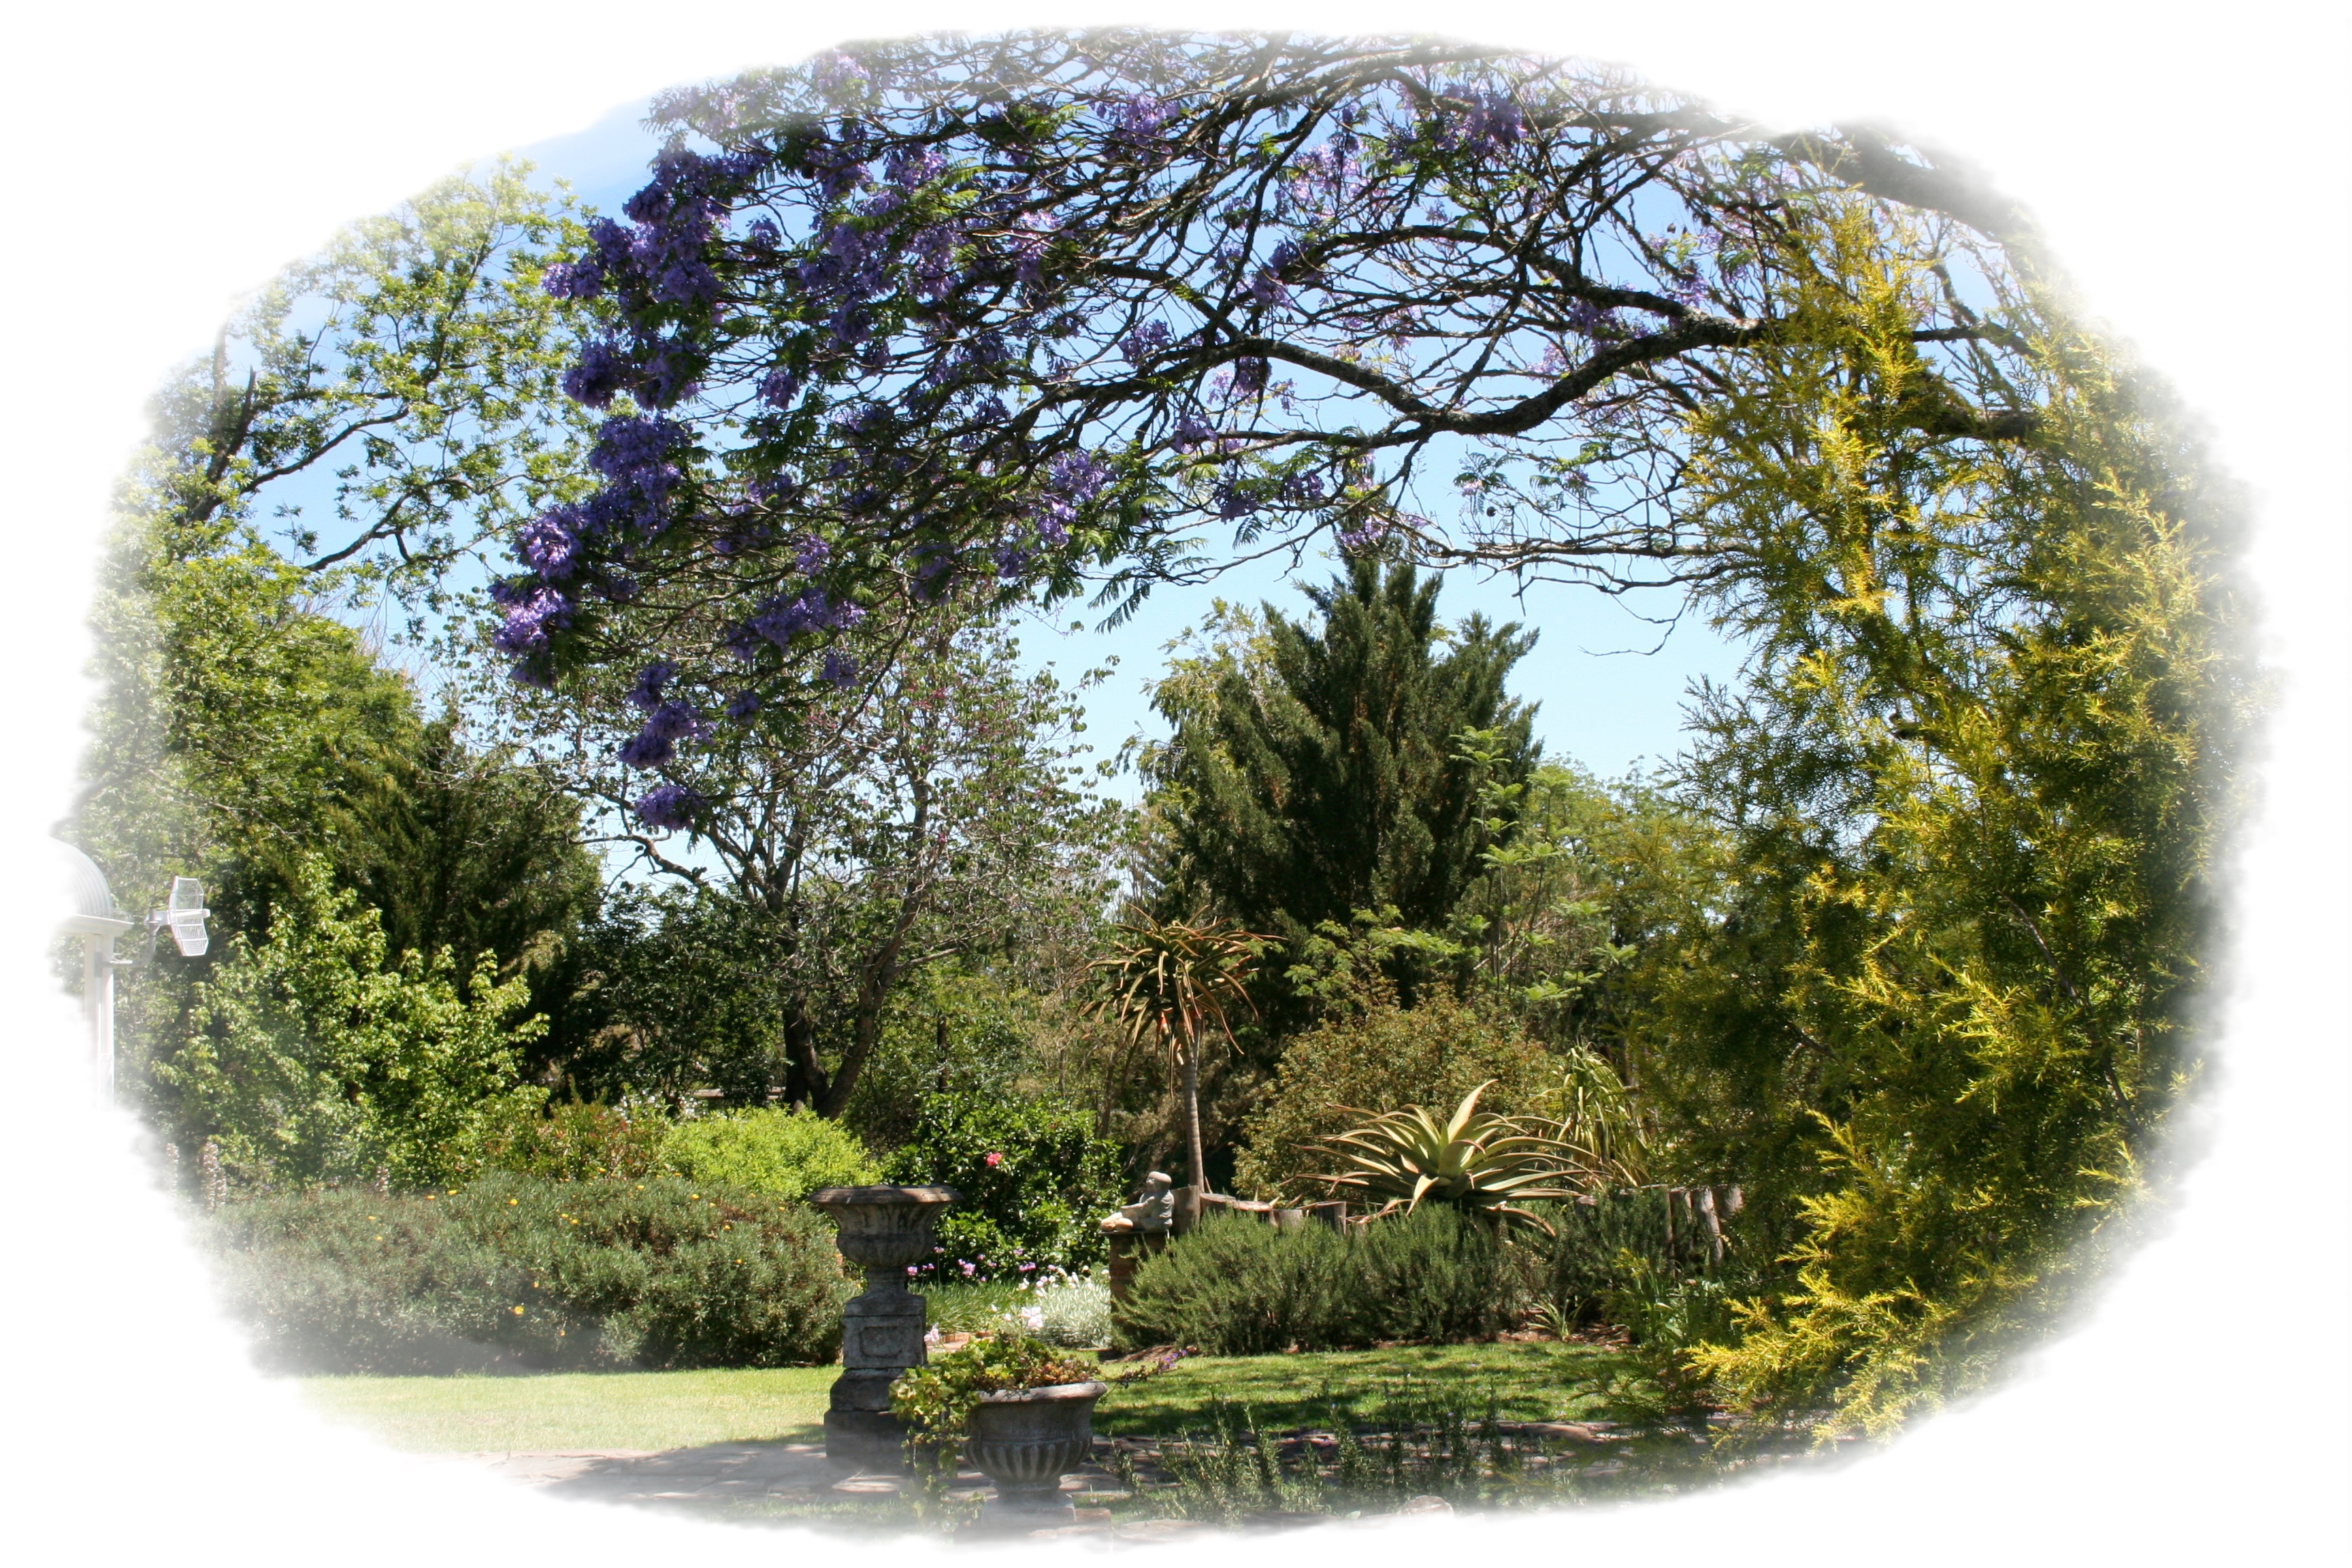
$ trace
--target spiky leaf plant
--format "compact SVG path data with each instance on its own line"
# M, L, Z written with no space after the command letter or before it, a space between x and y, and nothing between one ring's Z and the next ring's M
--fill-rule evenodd
M1445 1203L1498 1226L1523 1225L1551 1234L1549 1224L1518 1204L1536 1199L1572 1199L1580 1194L1573 1151L1552 1138L1526 1131L1515 1120L1478 1110L1478 1101L1493 1080L1472 1089L1444 1121L1419 1105L1378 1116L1366 1125L1320 1145L1325 1151L1350 1163L1347 1170L1319 1178L1332 1188L1382 1201L1376 1215L1414 1209L1426 1201Z

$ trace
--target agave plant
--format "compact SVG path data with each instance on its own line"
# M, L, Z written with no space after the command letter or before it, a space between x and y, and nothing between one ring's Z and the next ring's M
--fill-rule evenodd
M1527 1131L1513 1119L1478 1110L1478 1101L1493 1079L1471 1090L1445 1121L1418 1105L1376 1116L1366 1125L1319 1145L1349 1163L1346 1171L1316 1178L1333 1188L1383 1201L1376 1215L1412 1210L1425 1201L1444 1202L1501 1226L1520 1223L1551 1234L1550 1225L1518 1204L1528 1200L1573 1198L1579 1192L1574 1152L1549 1136Z

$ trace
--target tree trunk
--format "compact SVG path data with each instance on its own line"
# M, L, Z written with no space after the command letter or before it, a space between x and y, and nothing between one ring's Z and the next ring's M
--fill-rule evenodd
M1189 1144L1190 1170L1193 1184L1204 1194L1211 1190L1206 1175L1200 1111L1198 1048L1196 1040L1185 1043L1182 1058L1182 1077Z
M787 1011L783 1031L786 1071L782 1097L786 1104L817 1110L831 1086L817 1054L814 1027L797 1002Z

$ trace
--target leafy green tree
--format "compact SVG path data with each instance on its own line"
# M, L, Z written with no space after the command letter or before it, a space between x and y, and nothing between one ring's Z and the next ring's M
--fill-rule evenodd
M837 1118L850 1106L898 1000L927 970L955 962L1016 959L1023 948L1072 945L1100 919L1125 827L1125 809L1094 792L1108 763L1086 763L1081 706L1051 672L1021 673L1016 641L967 602L946 596L859 616L842 646L793 671L793 700L749 688L730 700L745 721L690 753L677 742L709 729L709 716L675 692L717 678L660 657L665 647L689 646L700 606L652 593L608 623L605 636L636 643L635 676L586 671L543 691L493 688L526 746L562 768L566 787L598 809L604 843L633 852L636 868L683 889L628 917L690 910L709 938L661 942L668 959L615 957L613 1020L644 1041L670 1036L654 1066L672 1090L709 1086L758 1104L771 1094Z
M511 745L472 751L459 716L451 709L422 726L413 744L394 751L321 805L320 822L332 841L338 873L381 913L393 952L431 952L445 946L463 954L495 953L503 970L529 972L536 980L558 965L565 942L599 902L599 868L582 843L581 808L547 768L520 763Z
M271 283L226 327L212 354L178 374L156 398L153 436L124 484L93 610L98 682L81 798L62 831L93 855L133 907L183 874L205 880L220 938L264 939L272 906L307 907L299 887L309 858L321 855L382 913L392 952L494 952L509 970L544 957L594 890L593 868L577 844L577 809L499 754L470 752L453 720L425 723L409 680L383 666L377 643L328 613L361 595L387 592L429 610L452 563L488 531L568 483L570 414L553 396L568 312L537 288L537 247L572 233L560 209L505 166L478 181L447 181L389 216L362 222ZM184 1036L192 974L169 951L125 988L120 1022L131 1093L145 1092L134 1064ZM323 543L288 488L332 469L339 534ZM282 542L267 531L271 519L292 519Z
M1247 927L1280 935L1296 952L1320 926L1345 926L1361 911L1382 912L1408 931L1442 931L1489 847L1508 843L1537 751L1530 735L1533 708L1505 694L1507 675L1535 638L1475 615L1455 629L1436 620L1439 578L1360 555L1339 582L1308 593L1320 624L1293 623L1267 605L1260 642L1222 656L1213 689L1203 692L1198 670L1180 669L1160 688L1159 705L1176 732L1149 761L1161 838L1155 847L1161 905L1207 899ZM1483 736L1483 752L1465 750L1470 736Z
M208 979L197 984L187 1038L153 1066L173 1103L173 1131L188 1147L209 1138L220 1146L225 1164L245 1181L275 1185L385 1182L405 1188L436 1184L472 1166L486 1138L513 1120L536 1114L546 1092L520 1081L520 1049L544 1024L523 1016L530 993L519 979L499 984L488 956L463 977L449 950L392 957L378 917L350 891L335 889L324 860L312 857L297 870L292 903L274 910L268 937L257 944L240 933Z
M257 496L285 496L284 480L335 464L332 520L284 507L289 557L313 576L319 590L385 588L420 606L445 607L449 570L533 510L580 491L583 415L560 395L560 381L593 307L551 296L541 286L548 253L583 241L567 195L553 197L528 184L529 165L501 162L480 178L451 177L389 213L349 225L319 254L273 278L224 328L209 359L188 365L157 398L160 508L191 523L248 516Z

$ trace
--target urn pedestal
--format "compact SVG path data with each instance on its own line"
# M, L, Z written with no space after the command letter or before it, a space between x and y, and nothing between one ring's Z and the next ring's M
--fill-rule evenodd
M901 1372L925 1363L925 1302L906 1289L906 1268L931 1257L936 1216L959 1196L945 1187L868 1186L823 1189L808 1200L835 1220L841 1254L866 1272L866 1289L844 1306L843 1371L834 1384L824 1423L828 1459L866 1468L900 1468L905 1464L903 1426L889 1409L888 1388Z

